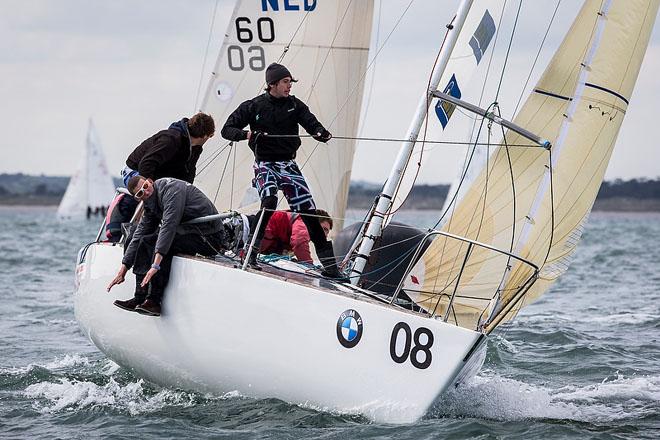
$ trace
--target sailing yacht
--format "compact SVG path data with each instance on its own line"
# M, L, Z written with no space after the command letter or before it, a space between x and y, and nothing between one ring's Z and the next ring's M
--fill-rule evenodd
M115 192L115 187L111 176L108 170L100 141L91 117L88 124L85 146L78 166L71 178L57 211L57 216L61 219L90 217L99 215L104 218L108 206L112 200Z
M485 2L486 7L472 7L473 0L463 0L447 32L442 50L394 166L345 261L349 282L325 280L312 268L281 260L257 272L240 267L230 254L210 259L191 256L175 256L160 318L149 318L115 308L112 301L133 296L132 277L109 294L104 290L121 263L122 246L98 241L79 251L74 299L76 317L86 335L110 359L157 384L218 394L234 391L249 397L279 399L324 410L359 413L379 422L412 423L423 416L443 391L468 379L483 365L487 336L545 290L566 270L592 206L625 114L658 10L659 0L587 0L535 88L513 120L505 120L494 105L484 108L462 99L446 81L452 52L482 56L499 2ZM241 100L259 93L265 65L276 60L287 64L295 74L312 82L299 85L311 107L333 132L355 137L362 88L348 78L362 78L366 71L372 1L301 2L297 4L267 0L260 2L238 2L203 106L219 120ZM386 295L364 289L360 283L376 240L393 212L394 200L405 196L404 177L416 148L421 127L438 102L448 120L454 110L472 113L492 141L492 153L454 205L443 227L425 232L398 284ZM200 161L200 186L222 209L253 209L255 200L245 173L253 160L246 148L226 144ZM319 205L343 217L353 144L348 139L342 147L319 149L306 138L299 158Z

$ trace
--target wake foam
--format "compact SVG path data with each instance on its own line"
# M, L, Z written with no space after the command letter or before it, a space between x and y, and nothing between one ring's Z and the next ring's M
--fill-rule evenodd
M29 398L43 398L50 402L41 408L38 402L33 403L33 407L43 413L57 412L66 408L77 409L102 406L126 411L132 415L153 412L167 406L179 406L188 407L194 404L193 395L183 392L176 392L168 390L162 390L154 395L150 396L145 393L142 380L122 386L112 378L104 385L98 385L92 382L63 379L59 379L59 383L43 382L28 386L25 391L25 396Z
M644 417L660 403L660 376L654 376L626 378L620 375L615 380L605 380L599 384L583 386L566 386L555 390L493 375L491 376L477 376L458 388L445 393L429 415L441 416L472 417L511 421L526 419L545 419L570 420L582 422L601 423Z
M50 413L65 410L76 410L97 407L108 407L114 410L127 412L132 415L155 412L167 407L176 406L186 408L200 403L205 400L223 400L241 397L238 392L229 392L219 397L205 396L190 392L162 389L156 393L147 386L142 379L123 385L116 382L111 376L105 385L99 385L94 382L62 379L57 382L42 382L28 386L23 393L26 397L34 399L45 399L33 403L33 407L42 413Z

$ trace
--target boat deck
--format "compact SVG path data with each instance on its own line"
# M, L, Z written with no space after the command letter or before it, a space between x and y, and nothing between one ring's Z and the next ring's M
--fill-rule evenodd
M388 307L394 307L404 312L408 312L417 315L430 316L421 310L413 310L411 303L401 299L393 302L391 296L371 291L352 285L347 281L333 280L322 276L320 270L308 264L303 264L284 258L271 261L260 262L261 271L248 267L244 270L254 275L274 278L330 293ZM240 258L223 255L217 255L213 257L207 257L187 255L177 255L176 258L193 260L242 271ZM99 245L122 246L118 243L98 242Z

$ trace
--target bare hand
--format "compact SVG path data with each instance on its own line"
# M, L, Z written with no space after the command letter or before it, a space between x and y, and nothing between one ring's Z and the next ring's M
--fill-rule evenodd
M151 278L159 271L157 269L151 268L146 274L141 284L141 287L144 287L150 282Z
M110 283L107 287L107 292L110 292L111 288L115 285L123 283L125 279L125 275L128 269L123 263L119 271L116 276Z

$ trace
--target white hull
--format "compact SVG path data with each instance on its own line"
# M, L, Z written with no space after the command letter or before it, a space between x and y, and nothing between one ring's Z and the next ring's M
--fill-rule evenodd
M175 257L170 281L163 304L163 317L153 318L122 310L112 305L114 300L132 298L135 280L132 276L108 293L104 290L120 265L122 247L93 243L76 271L75 314L82 329L99 349L119 364L158 384L216 394L237 391L242 395L258 398L272 397L325 410L360 413L376 421L407 424L421 418L440 394L455 381L459 372L481 366L483 359L475 345L484 341L481 334L396 308L362 295L286 281L279 277L235 269L225 264L190 258ZM357 311L362 319L361 339L353 348L344 348L336 327L341 314L350 309ZM390 347L394 328L399 322L411 329L411 356L404 356L405 329L398 332L394 356ZM413 341L415 332L425 327L433 336L430 365L419 368L427 360L424 346L429 340L424 335ZM314 284L331 284L315 279ZM417 368L411 360L413 351Z

